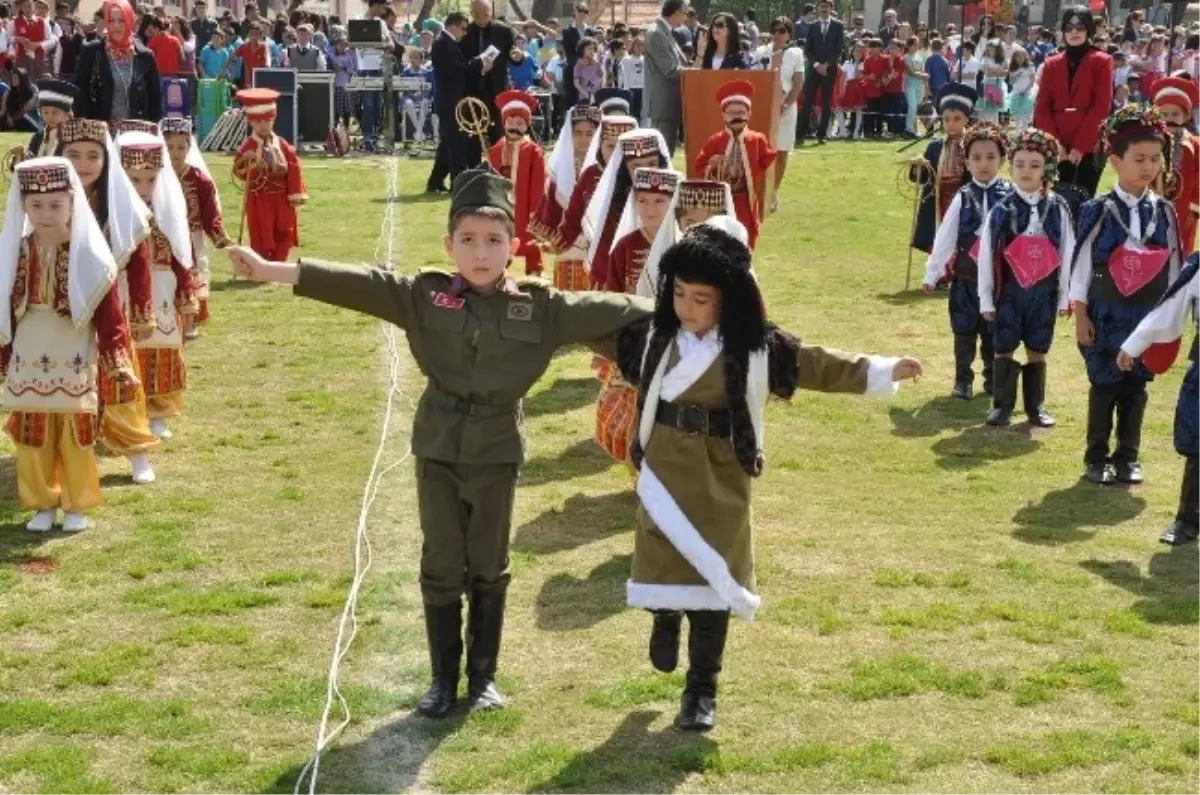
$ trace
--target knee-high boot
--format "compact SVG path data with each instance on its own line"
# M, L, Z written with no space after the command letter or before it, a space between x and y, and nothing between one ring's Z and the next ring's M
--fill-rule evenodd
M676 719L676 727L686 731L707 732L715 726L717 681L722 665L730 615L728 611L704 611L687 611L689 626L689 665L680 711Z
M468 694L471 711L495 709L505 706L505 699L495 685L495 678L501 641L506 594L505 590L474 590L470 596L467 648Z
M426 631L432 671L432 682L430 688L417 704L417 711L428 718L444 718L455 705L463 650L461 602L456 600L452 605L424 605Z
M1026 363L1022 369L1022 388L1024 409L1030 425L1044 428L1053 427L1056 423L1054 419L1044 408L1046 389L1047 365L1045 361Z
M1186 456L1178 509L1174 522L1160 537L1161 542L1175 546L1183 545L1195 540L1200 532L1200 507L1198 507L1198 488L1200 488L1200 467L1197 456Z
M991 329L991 324L985 324L985 330L979 334L979 352L982 364L983 392L989 396L993 395L994 387L994 371L995 353L993 333Z
M1099 484L1111 484L1114 479L1114 473L1108 460L1109 450L1109 440L1112 432L1114 407L1117 397L1116 387L1092 385L1089 391L1085 459L1085 476L1089 481Z
M653 610L653 625L649 643L649 658L654 668L665 673L673 672L678 666L680 635L684 613L677 610Z
M974 374L972 368L976 350L975 334L954 334L955 383L952 393L953 397L968 400L973 397L973 386Z
M1148 397L1145 382L1136 381L1123 384L1116 404L1116 426L1117 448L1113 456L1116 480L1123 483L1140 484L1144 479L1139 460L1141 433Z
M1021 371L1021 365L1010 357L997 357L994 364L993 407L986 418L986 424L993 426L1009 426L1011 414L1015 408L1017 398L1018 382Z

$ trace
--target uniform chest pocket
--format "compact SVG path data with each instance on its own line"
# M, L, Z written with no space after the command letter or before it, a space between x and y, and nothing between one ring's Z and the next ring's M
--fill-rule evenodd
M422 327L448 332L462 332L465 327L467 316L466 309L454 309L432 308L425 313L421 323Z
M528 321L518 321L504 320L499 323L499 335L505 342L514 343L521 343L533 345L540 345L542 341L542 328L539 324Z

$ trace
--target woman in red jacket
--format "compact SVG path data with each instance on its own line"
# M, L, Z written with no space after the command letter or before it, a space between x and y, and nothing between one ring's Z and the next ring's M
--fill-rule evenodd
M1095 23L1091 13L1085 6L1066 9L1061 26L1066 46L1064 51L1047 58L1043 66L1034 115L1034 126L1057 137L1063 150L1058 173L1059 182L1076 184L1091 197L1095 195L1105 161L1095 152L1101 126L1111 112L1113 92L1113 68L1110 56L1092 45L1091 40L1095 34Z

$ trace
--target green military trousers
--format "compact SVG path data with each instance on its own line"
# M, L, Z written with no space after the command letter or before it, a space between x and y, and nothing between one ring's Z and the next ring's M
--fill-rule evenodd
M420 582L423 598L428 605L456 604L463 594L475 591L505 591L510 578L508 550L519 465L515 463L485 464L458 464L417 457L416 464L418 503L423 537Z

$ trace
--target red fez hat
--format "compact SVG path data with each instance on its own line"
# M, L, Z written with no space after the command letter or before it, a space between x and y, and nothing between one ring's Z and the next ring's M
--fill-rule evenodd
M532 120L532 116L536 108L536 100L529 94L523 91L515 90L508 90L497 95L496 104L500 112L501 121L513 115L518 115L522 117L528 122Z
M272 117L276 116L276 103L280 95L277 91L263 88L251 88L238 91L236 95L242 105L245 115L251 119L259 119Z
M1174 105L1189 113L1200 104L1200 86L1190 80L1174 77L1164 77L1154 82L1151 87L1152 103L1159 106L1166 105Z
M754 87L749 81L741 80L732 80L725 83L718 89L716 97L722 108L734 102L744 104L747 108L751 107L754 94Z

